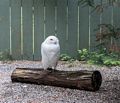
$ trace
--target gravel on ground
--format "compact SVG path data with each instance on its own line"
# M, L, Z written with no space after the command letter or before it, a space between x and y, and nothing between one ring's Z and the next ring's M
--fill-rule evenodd
M41 68L41 62L37 61L15 61L9 62L11 61L7 62L0 62L0 103L120 103L120 67L116 66L117 67L112 67L98 66L88 65L81 63L78 61L76 61L72 63L61 62L61 60L58 64L57 69L62 70L74 71L77 70L98 70L101 72L103 80L99 91L93 92L81 90L65 88L49 86L39 85L30 84L22 83L12 83L11 78L12 71L17 67L25 68L23 67L30 68Z

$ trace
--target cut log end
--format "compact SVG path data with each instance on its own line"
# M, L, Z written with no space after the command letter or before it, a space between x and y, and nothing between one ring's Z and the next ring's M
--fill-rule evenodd
M98 71L89 71L85 70L75 71L66 71L54 70L56 71L52 70L43 70L42 68L40 69L21 68L16 68L13 72L11 76L12 82L16 82L31 83L44 85L55 86L69 88L82 90L95 91L99 90L100 87L102 82L102 77L100 72Z
M99 71L94 71L92 75L92 85L94 89L95 90L99 90L100 87L102 82L102 77Z

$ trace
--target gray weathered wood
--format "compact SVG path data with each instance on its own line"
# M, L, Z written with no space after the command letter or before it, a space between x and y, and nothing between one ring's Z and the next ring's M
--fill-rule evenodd
M77 29L78 23L77 25L78 21L77 12L78 7L77 9L78 3L78 1L76 0L68 0L68 29L69 33L68 31L68 35L67 39L68 37L67 44L67 50L68 48L67 52L70 52L68 54L74 57L78 56L77 55ZM72 40L72 44L71 42Z
M62 0L62 3L61 0L57 0L57 36L59 39L60 44L61 48L61 54L68 52L67 51L67 46L66 48L67 43L66 38L66 30L67 16L66 18L67 14L66 16L67 13L66 12L67 0Z
M89 10L88 6L84 7L81 7L83 6L79 4L80 8L79 9L79 16L80 14L79 21L79 25L80 23L79 28L79 43L80 41L79 45L79 49L81 49L85 48L89 49L89 25L88 27L89 21Z
M11 28L12 42L12 55L13 59L19 60L20 58L21 60L21 0L11 0L11 20L12 18L11 23Z
M41 58L40 49L41 51L41 44L44 40L44 0L34 0L34 5L35 11L34 9L35 21L35 51L34 60L40 60Z
M28 60L33 60L33 54L34 56L33 51L33 23L32 25L33 21L32 15L33 17L32 13L33 14L32 8L33 4L33 0L22 0L23 12L23 50L24 54L23 59Z
M99 90L99 89L101 85L102 79L101 75L99 71L88 71L84 70L78 71L69 71L49 70L37 69L33 68L35 69L25 68L16 68L13 72L11 77L12 81L13 82L17 82L30 83L46 85L55 86L63 87L68 88L73 88L83 90L95 91Z
M0 51L3 51L9 49L9 37L10 39L9 32L9 2L8 4L9 0L3 0L1 1L0 2Z
M45 35L46 37L50 35L55 35L55 0L45 0L46 12L45 11L46 15L45 13L46 22L45 20L46 26L46 34Z
M96 42L96 34L98 31L96 33L95 29L99 27L98 26L100 23L100 12L99 12L96 10L94 11L95 8L91 8L90 10L90 14L88 15L91 15L90 23L91 21L90 26L90 50L93 51L99 43L100 42ZM100 0L96 0L95 3L96 5L100 5Z
M102 17L99 12L94 11L91 15L90 22L90 37L89 34L89 6L84 6L83 8L83 5L79 4L79 9L78 6L78 1L80 0L1 0L0 5L0 51L10 50L11 54L14 59L24 59L33 60L33 56L35 61L36 60L40 60L41 59L40 50L40 46L43 41L45 37L56 34L60 41L61 49L61 54L65 53L71 56L75 57L77 54L77 49L81 49L85 48L90 49L89 45L93 47L90 48L93 49L96 44L95 37L96 31L93 30L97 28L97 26L100 22L100 17L102 21L101 23L106 24L112 24L117 27L119 27L120 25L119 20L120 12L119 2L117 5L117 3L112 6L107 6L107 0L101 0L95 0L95 4L99 4L100 5L102 1L103 5L103 8ZM23 34L21 32L21 22L22 21ZM33 42L33 26L34 28L34 45ZM119 45L120 41L120 38L116 43ZM33 12L34 14L34 27L33 24ZM34 10L32 9L33 3L34 1ZM94 8L91 7L91 12ZM21 14L23 19L21 20ZM56 3L57 5L57 11L56 8ZM22 38L21 34L22 35L23 35L23 40ZM79 20L78 17L78 13L79 15ZM34 49L34 54L33 51L33 47ZM22 52L22 48L23 50L23 55ZM45 2L45 6L44 8L44 4ZM111 39L111 41L113 40L115 39ZM22 6L22 11L21 9Z

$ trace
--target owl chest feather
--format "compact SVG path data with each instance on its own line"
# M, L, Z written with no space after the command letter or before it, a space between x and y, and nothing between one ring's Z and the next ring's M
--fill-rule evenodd
M57 52L57 51L59 47L58 45L54 45L50 44L52 45L46 45L46 50L51 53Z
M48 51L46 52L45 52L48 57L48 58L52 59L54 57L58 54L60 47L59 49L59 45L45 45L44 47L45 51Z

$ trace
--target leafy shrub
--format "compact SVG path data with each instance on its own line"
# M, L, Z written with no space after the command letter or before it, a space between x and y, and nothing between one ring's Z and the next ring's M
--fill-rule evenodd
M84 50L78 50L79 56L79 60L84 61L88 59L89 57L89 53L87 49L82 49Z
M120 66L120 60L117 55L117 54L110 53L109 55L105 56L104 56L103 60L103 64L107 66L118 66L116 65Z
M60 56L60 60L63 61L67 61L71 62L75 60L74 59L68 55L66 54L61 54Z
M86 49L82 49L84 50L78 50L79 57L80 59L78 60L85 61L89 64L105 65L108 66L118 66L116 65L120 66L120 55L119 57L120 54L114 53L108 53L106 49L100 50L96 52L90 52Z

